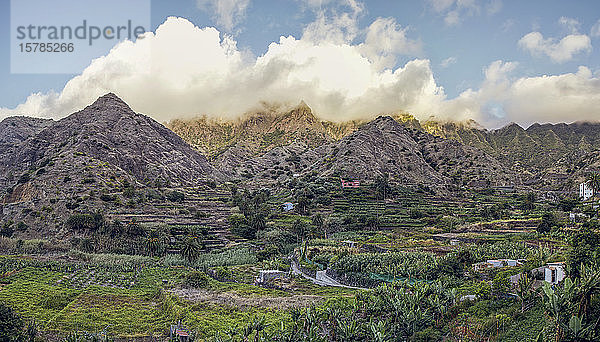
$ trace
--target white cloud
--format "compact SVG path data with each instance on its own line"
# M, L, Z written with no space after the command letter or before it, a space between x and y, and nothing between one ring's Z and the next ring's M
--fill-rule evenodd
M389 46L370 41L359 44L322 40L316 41L307 38L281 37L279 41L270 44L266 53L258 58L244 58L231 37L222 38L215 28L199 28L183 18L169 18L153 33L147 33L145 38L134 43L128 41L118 45L106 56L93 61L82 73L69 81L61 93L34 94L15 109L0 109L0 116L26 114L34 116L59 118L81 109L106 92L112 91L123 98L135 110L149 115L160 121L204 114L214 117L236 117L259 106L262 101L294 105L304 99L323 119L344 120L403 109L422 115L439 112L445 97L443 89L436 84L428 61L416 59L397 69L383 68L366 56L365 49L385 50L391 55L398 50L397 38L402 36L402 29L388 22L392 29L383 31L391 34ZM108 70L113 71L110 77L105 76Z
M560 25L562 25L571 34L577 34L580 26L580 22L575 19L567 17L561 16L558 21Z
M432 9L437 13L443 16L445 24L448 26L455 26L461 23L465 17L470 17L480 15L483 7L488 15L493 15L499 12L503 5L502 0L488 0L484 1L476 0L429 0Z
M457 58L455 57L449 57L445 59L440 63L440 65L442 68L446 68L453 64L454 64L457 62Z
M518 43L520 47L526 50L535 56L544 55L550 57L552 61L559 63L568 61L574 58L575 55L583 52L590 51L592 47L590 38L586 35L582 34L573 34L566 36L557 42L555 38L547 38L546 40L540 32L531 32L521 38Z
M156 31L135 42L126 41L115 46L108 55L95 60L79 75L70 80L60 93L35 93L14 109L0 108L0 117L19 115L60 118L83 108L105 93L114 92L125 100L135 111L147 114L160 121L206 114L215 118L234 118L260 107L263 102L288 106L305 100L320 118L339 121L368 117L404 109L422 119L434 115L441 119L456 120L474 119L488 125L497 125L499 120L515 122L597 120L600 106L600 77L582 66L577 73L513 79L511 75L519 65L511 62L495 61L484 70L484 80L478 89L468 89L455 98L448 99L442 87L437 84L428 60L415 59L398 68L383 68L366 53L367 39L359 44L324 40L316 41L288 36L270 44L266 53L258 58L245 56L230 36L223 36L215 28L199 28L183 18L168 18ZM399 44L381 45L379 39L371 44L382 50L403 53ZM387 22L388 34L399 37L404 30L392 22ZM498 113L505 113L506 117L497 119Z
M204 10L211 12L215 19L217 24L229 32L231 32L234 28L241 20L245 15L246 10L250 4L250 0L197 0L198 7Z
M600 121L600 116L597 110L600 105L600 79L597 74L595 77L587 67L580 66L577 72L558 75L546 75L535 77L524 77L513 79L509 75L516 69L517 64L512 62L494 61L485 70L485 79L477 91L469 89L455 99L448 101L448 107L454 106L455 110L471 113L475 117L480 117L483 123L489 126L499 126L508 122L516 122L526 126L535 122L549 122ZM494 112L500 107L504 117L497 118L494 113L486 113L486 106L493 103Z
M329 42L334 42L339 44L352 42L358 35L361 31L358 25L358 20L364 10L362 3L352 0L342 0L337 3L346 10L340 13L334 8L314 8L316 16L316 20L304 27L302 39L311 41L316 43L324 41ZM309 5L315 1L309 1Z
M397 24L394 18L378 18L367 28L365 42L360 45L364 54L374 63L377 69L393 68L396 64L396 56L403 55L415 56L422 53L422 43L418 40L414 40L407 38L406 34L409 29L403 28Z
M558 75L525 78L521 78L512 83L505 108L510 119L527 124L535 122L562 122L585 121L600 121L598 110L600 106L600 78L594 77L587 67L580 66L577 72Z
M502 8L503 4L502 0L492 0L487 6L487 11L488 15L493 15L499 12Z
M598 20L592 27L590 33L591 37L598 38L596 37L600 37L600 20Z

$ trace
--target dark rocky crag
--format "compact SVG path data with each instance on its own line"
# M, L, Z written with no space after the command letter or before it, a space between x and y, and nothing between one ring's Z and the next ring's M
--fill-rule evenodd
M133 112L129 106L113 94L106 94L84 109L58 121L39 121L26 118L6 118L0 126L2 130L1 142L11 142L0 146L0 188L3 207L3 217L16 221L22 220L33 225L44 226L35 223L43 216L49 229L59 229L67 216L73 213L74 206L81 212L102 211L108 206L100 197L120 191L121 184L134 184L137 188L164 186L172 187L185 186L195 186L211 181L223 181L223 174L210 165L205 157L175 134L147 116ZM27 127L13 130L9 127ZM19 122L15 126L11 125L13 121ZM32 219L30 212L36 213Z

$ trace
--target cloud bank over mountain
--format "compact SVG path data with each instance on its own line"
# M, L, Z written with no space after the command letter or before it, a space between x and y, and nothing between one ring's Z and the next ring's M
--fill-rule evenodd
M118 44L106 56L96 59L79 75L70 80L61 92L31 94L24 103L12 109L0 108L0 117L15 115L60 118L80 109L107 92L114 92L122 98L136 111L147 114L160 121L203 115L218 118L235 118L249 111L260 109L262 103L293 105L303 99L321 119L337 121L369 117L400 110L411 112L419 118L435 117L448 120L474 119L488 126L494 126L511 121L527 124L536 121L551 121L598 120L600 104L600 78L585 67L568 74L549 76L514 78L511 74L519 65L513 62L495 61L484 70L484 79L478 89L467 89L457 97L450 100L436 80L429 60L417 57L422 54L422 42L410 36L410 28L402 27L392 18L379 18L363 30L358 27L356 18L362 9L358 6L348 13L334 14L321 13L314 22L306 26L302 37L284 36L271 44L263 55L256 57L238 48L234 38L210 27L200 28L183 18L170 17L153 32L149 32L135 42L128 41ZM403 65L393 69L400 56L414 58Z

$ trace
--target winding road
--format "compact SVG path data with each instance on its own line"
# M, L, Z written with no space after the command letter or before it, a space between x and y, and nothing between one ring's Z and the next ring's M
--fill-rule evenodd
M306 279L310 280L315 284L322 286L326 286L341 287L353 289L368 290L367 288L355 287L342 284L327 275L325 271L316 271L316 278L306 274L302 272L298 265L296 261L292 259L291 264L292 273L295 274L302 275Z

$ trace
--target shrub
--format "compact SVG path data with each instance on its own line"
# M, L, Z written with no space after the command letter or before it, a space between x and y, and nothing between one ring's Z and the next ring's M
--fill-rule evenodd
M0 229L0 236L9 237L10 237L13 235L14 231L13 223L10 221L8 221L4 223Z
M184 201L185 199L185 194L179 191L171 191L173 192L169 192L166 196L167 200L171 201L172 202L176 202L180 203Z
M262 261L270 259L275 256L279 255L279 250L277 246L273 245L268 245L257 253L257 257L259 261Z
M76 214L69 217L65 223L65 224L69 229L81 231L84 230L97 230L104 225L104 218L102 214L98 213L92 214Z
M24 173L19 179L17 183L19 184L23 184L28 182L31 178L29 174L28 173Z
M26 339L25 335L23 331L24 324L20 316L4 303L0 303L0 341L7 342L18 342L23 341Z
M135 188L132 186L127 186L123 191L123 196L125 196L127 198L133 198L136 194Z
M41 302L41 306L44 308L59 311L66 307L71 301L72 299L68 294L64 293L56 292L58 293L51 293L45 295Z
M230 226L230 230L232 234L248 239L255 239L257 230L251 226L243 215L231 215L228 219Z
M184 285L185 285L192 288L205 288L208 286L209 280L208 276L203 272L197 271L192 271L188 273L187 273L184 280Z
M100 197L101 200L107 202L111 202L115 200L116 198L116 196L114 195L106 194L102 194Z

